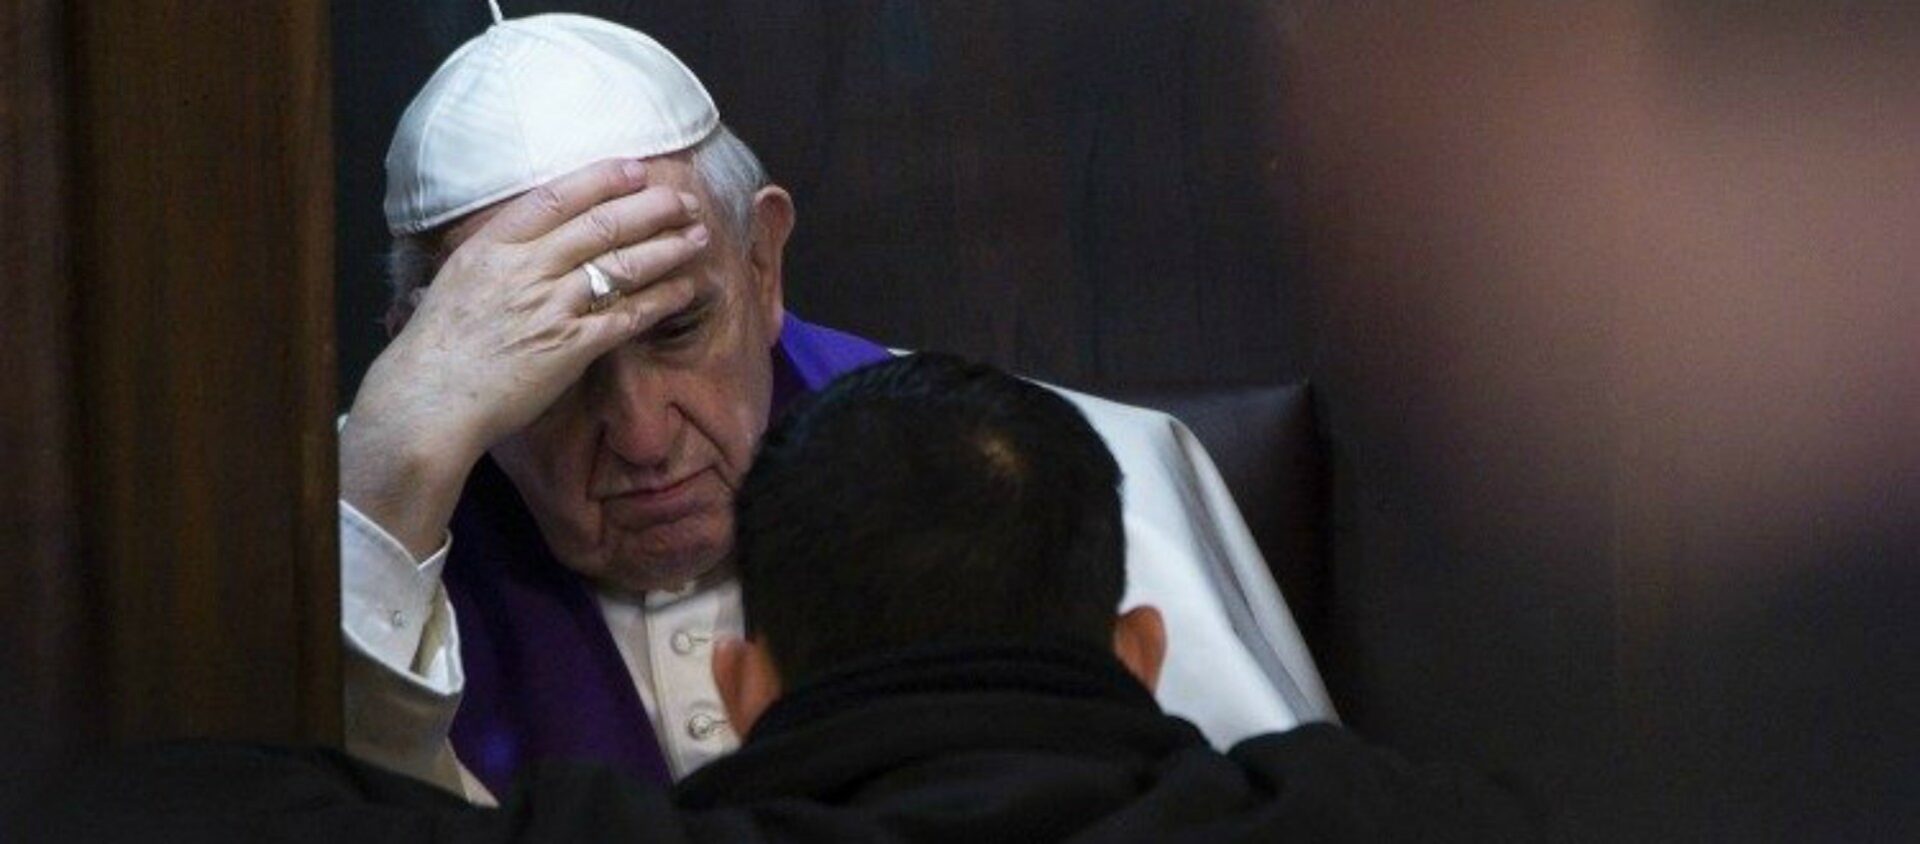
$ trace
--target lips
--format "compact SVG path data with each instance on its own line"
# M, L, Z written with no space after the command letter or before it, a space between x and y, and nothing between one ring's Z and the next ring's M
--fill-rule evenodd
M706 508L710 502L710 493L705 482L707 472L699 472L667 485L631 491L606 498L602 504L616 520L623 523L656 524L674 521L690 516Z

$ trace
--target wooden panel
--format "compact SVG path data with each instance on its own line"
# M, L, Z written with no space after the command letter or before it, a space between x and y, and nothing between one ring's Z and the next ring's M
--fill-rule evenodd
M326 6L321 3L263 4L107 0L74 5L71 38L74 99L72 226L76 431L85 570L98 599L89 623L102 632L103 730L113 740L190 735L332 741L339 733L338 599L334 497L331 154Z
M97 653L85 622L88 596L79 562L74 422L76 397L71 391L70 332L74 302L68 268L66 144L67 140L63 4L52 0L16 0L0 6L0 158L0 221L0 245L0 371L8 379L0 409L0 475L0 601L0 632L6 643L0 660L0 745L37 753L92 734L98 710L94 683Z

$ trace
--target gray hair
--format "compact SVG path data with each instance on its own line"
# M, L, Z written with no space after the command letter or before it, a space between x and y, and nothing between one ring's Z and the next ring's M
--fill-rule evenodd
M714 131L690 150L690 163L712 198L719 206L720 222L726 229L725 234L744 252L752 245L751 226L754 198L758 191L770 183L766 170L753 151L721 123ZM443 229L416 234L395 236L387 255L387 275L392 294L387 320L390 329L397 330L397 321L412 311L419 290L429 282L445 256L438 247Z

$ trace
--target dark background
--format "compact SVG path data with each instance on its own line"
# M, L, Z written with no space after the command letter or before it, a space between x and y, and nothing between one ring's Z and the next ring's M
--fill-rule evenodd
M646 30L685 58L800 207L787 287L795 312L899 346L954 350L1082 388L1312 380L1332 493L1321 661L1345 718L1358 730L1412 755L1516 771L1562 808L1571 840L1909 840L1920 834L1920 620L1920 73L1920 22L1905 3L975 2L752 1L508 3L509 15L554 8L597 14ZM488 22L481 1L341 2L334 3L340 354L343 402L380 343L380 158L400 108L442 57Z

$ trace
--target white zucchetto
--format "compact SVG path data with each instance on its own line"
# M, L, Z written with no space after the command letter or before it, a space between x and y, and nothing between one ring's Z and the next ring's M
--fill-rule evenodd
M433 75L402 115L385 160L387 187L384 208L389 230L396 235L423 232L525 191L592 162L615 157L645 158L683 151L704 139L720 124L717 108L697 77L663 46L640 32L596 18L570 14L545 14L498 22L454 52Z

